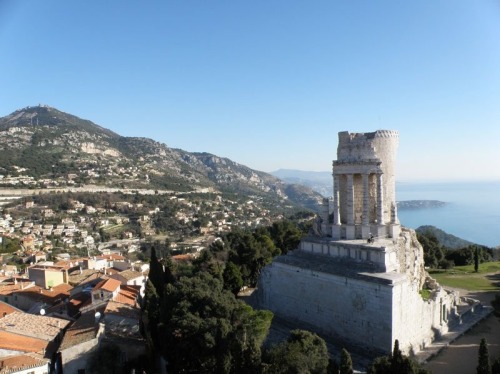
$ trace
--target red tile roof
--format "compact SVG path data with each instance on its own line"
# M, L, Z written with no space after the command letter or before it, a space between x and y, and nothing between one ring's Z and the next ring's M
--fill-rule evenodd
M11 332L16 334L20 334L38 339L43 339L49 341L55 339L58 335L70 322L64 319L38 315L30 314L22 312L14 312L0 319L0 330L7 332Z
M33 369L39 367L46 367L48 370L48 364L51 360L45 359L40 355L32 354L27 354L23 355L3 357L0 362L0 374L5 374L16 373L30 369Z
M100 278L104 279L108 279L108 277L98 270L90 269L82 269L82 271L76 270L71 271L69 275L69 279L68 283L76 287L77 286Z
M113 292L117 290L117 288L119 288L121 284L121 282L115 279L107 279L97 284L94 288L94 290L102 289L109 292Z
M20 310L2 301L0 301L0 318L4 317L4 314L7 315L14 312L20 312Z
M44 340L26 336L19 335L14 333L3 331L0 330L0 349L12 350L24 352L42 352L46 349L50 342Z
M67 284L61 284L56 286L55 286L48 290L44 288L38 286L34 286L20 290L15 291L15 294L29 298L35 301L40 301L52 304L58 301L62 301L69 297L70 291L73 287Z
M18 281L17 284L13 281L9 281L0 283L0 295L11 295L13 292L18 291L32 287L34 287L34 282L26 280L22 281Z
M135 287L130 286L122 285L117 295L114 299L114 301L119 303L126 304L132 306L136 306L138 305L137 300L137 298L139 294L139 289Z
M100 258L103 258L109 260L124 260L125 258L124 256L117 254L109 254L107 255L101 255Z
M28 271L33 270L42 270L58 272L64 271L68 269L70 267L67 265L63 266L49 265L40 264L36 264L29 267L28 266Z
M60 260L56 262L55 261L54 266L59 267L63 269L70 269L79 266L79 264L78 260Z

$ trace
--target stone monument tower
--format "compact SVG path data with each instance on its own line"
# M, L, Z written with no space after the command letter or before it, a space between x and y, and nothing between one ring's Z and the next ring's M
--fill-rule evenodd
M425 271L423 250L414 230L400 227L397 215L395 188L395 161L399 138L397 131L379 130L371 133L358 133L340 132L337 157L333 164L333 197L325 200L320 217L321 224L315 226L314 234L303 238L297 249L275 259L261 271L257 294L258 304L290 322L296 321L346 344L370 351L390 352L395 339L399 339L400 347L404 352L419 352L454 324L461 323L461 316L458 312L459 296L440 287ZM432 295L425 300L419 292L425 287Z
M366 239L371 236L395 238L399 235L400 227L397 215L395 189L395 160L399 137L397 131L380 130L370 133L358 133L340 132L337 156L337 160L333 162L333 205L331 209L333 214L333 223L331 233L332 239Z

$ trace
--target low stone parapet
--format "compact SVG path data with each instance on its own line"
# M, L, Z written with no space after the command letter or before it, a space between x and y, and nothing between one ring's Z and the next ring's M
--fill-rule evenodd
M377 271L384 272L390 272L398 269L398 264L396 252L397 250L392 240L384 239L378 239L372 243L368 243L364 240L337 241L331 240L326 240L323 238L310 237L302 240L299 248L301 251L330 257L350 259L357 262L369 264L377 268Z

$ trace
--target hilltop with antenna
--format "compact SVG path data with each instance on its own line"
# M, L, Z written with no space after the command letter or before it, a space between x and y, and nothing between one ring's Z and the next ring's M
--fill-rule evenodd
M255 195L280 205L298 205L315 209L323 197L308 188L284 182L273 176L206 152L189 152L179 149L170 148L166 145L147 138L135 137L124 137L94 123L45 105L22 108L0 119L0 177L0 186L37 188L94 185L135 189L140 188L177 191L187 191L212 189L234 194Z

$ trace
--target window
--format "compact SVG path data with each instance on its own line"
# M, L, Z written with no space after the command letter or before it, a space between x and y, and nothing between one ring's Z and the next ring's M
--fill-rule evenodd
M77 372L77 374L85 374L85 369L78 369Z

